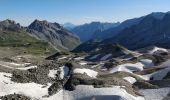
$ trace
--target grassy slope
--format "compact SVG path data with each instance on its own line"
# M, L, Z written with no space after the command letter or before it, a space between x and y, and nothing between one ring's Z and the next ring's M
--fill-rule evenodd
M35 38L29 35L23 30L19 30L18 32L6 31L0 32L0 47L7 47L12 48L17 51L21 54L33 54L40 55L49 54L55 52L55 51L48 43L38 40Z

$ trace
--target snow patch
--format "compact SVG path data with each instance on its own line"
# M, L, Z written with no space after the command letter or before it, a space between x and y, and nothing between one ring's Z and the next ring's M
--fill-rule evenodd
M55 70L53 69L54 70L49 70L49 72L48 76L52 78L55 78L58 71L59 70Z
M121 86L115 86L108 88L94 88L93 86L80 85L76 86L76 90L72 91L64 91L64 100L95 100L93 99L91 98L97 98L96 100L144 100L144 98L139 96L136 97L128 93L127 93L125 89L120 87Z
M16 66L26 66L30 64L31 63L25 63L21 64L12 62L8 64L10 64Z
M67 58L65 55L64 57L58 58L58 60L62 60Z
M83 57L78 57L73 59L77 60L83 60L85 58Z
M144 65L144 68L147 68L154 67L154 64L152 60L148 59L143 59L139 61Z
M150 74L144 75L137 75L143 79L148 80L151 78L153 78L153 80L162 80L170 71L170 60L169 60L165 62L161 65L160 64L160 68L164 68L165 69L161 69Z
M15 63L1 62L0 61L0 65L4 67L12 69L25 70L36 68L38 67L36 65L32 66L25 67L31 63L29 63L19 64ZM11 64L12 64L12 65L11 66Z
M16 69L22 70L26 70L30 69L37 68L37 66L29 66L29 67L17 68Z
M95 55L89 58L91 60L96 59L99 55L100 57L100 54L96 54L98 55Z
M136 79L132 77L125 77L122 79L124 79L132 84L134 84L136 81Z
M134 74L137 76L143 79L144 80L150 80L150 79L152 75L153 74L142 75Z
M153 77L153 80L162 80L168 73L169 71L170 73L170 67L166 68L160 70L153 73L151 77Z
M85 74L91 77L96 78L96 77L98 74L99 73L95 71L90 69L82 68L83 69L79 68L77 68L73 70L73 73L76 73Z
M64 98L65 94L64 96L64 90L60 90L60 91L53 95L52 96L43 98L42 100L65 100ZM56 99L56 98L57 98L58 99Z
M161 51L168 52L167 49L156 47L154 47L152 51L151 49L149 52L149 54L152 54L157 51Z
M0 96L3 96L16 93L17 94L22 94L29 97L36 99L42 99L42 97L48 94L48 87L44 88L42 87L45 85L42 85L34 83L18 83L12 82L10 78L13 75L9 73L6 73L0 72Z
M143 95L144 95L145 99L148 100L163 100L168 94L170 92L170 88L161 88L157 89L145 89L139 90L139 93Z
M69 72L69 67L67 66L62 66L64 67L60 67L60 72L61 70L60 77L62 79L67 76L68 76Z
M112 54L108 54L104 56L99 60L107 60L110 56L111 58Z
M86 65L88 63L86 62L79 62L80 65Z
M132 64L130 63L119 65L111 70L110 73L114 73L119 71L123 71L131 73L133 73L133 71L142 71L143 70L143 66L144 66L142 63L138 62L139 63Z

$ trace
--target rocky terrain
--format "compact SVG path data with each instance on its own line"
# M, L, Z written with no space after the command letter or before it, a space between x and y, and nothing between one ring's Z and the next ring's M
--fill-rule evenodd
M60 51L60 50L63 51L65 50L66 51L74 49L74 48L80 44L80 42L79 37L78 37L70 31L69 31L60 25L61 24L56 23L52 23L45 21L47 20L42 21L36 20L35 21L31 23L28 27L27 31L33 36L41 40L43 40L50 43L55 48Z
M169 85L170 65L170 53L168 49L161 48L152 46L136 50L135 51L129 50L117 44L113 45L109 44L107 45L102 45L94 50L93 50L88 53L58 53L36 62L36 63L26 58L22 55L18 56L14 56L11 58L4 58L0 60L0 89L0 99L3 100L107 100L169 100L169 96L170 90Z

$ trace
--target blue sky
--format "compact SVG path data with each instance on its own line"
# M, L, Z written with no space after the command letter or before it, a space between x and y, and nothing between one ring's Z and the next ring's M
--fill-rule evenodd
M170 11L170 0L0 0L0 20L3 20L8 18L20 23L25 26L26 26L36 19L43 20L47 20L51 22L56 22L61 23L70 22L75 24L79 24L88 23L92 21L111 22L123 21L127 19L142 16L148 14L152 12L165 12Z

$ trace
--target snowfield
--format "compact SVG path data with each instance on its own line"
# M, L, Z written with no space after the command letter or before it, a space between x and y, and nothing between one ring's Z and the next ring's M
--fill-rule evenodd
M123 71L131 73L133 73L133 71L142 71L144 66L143 64L139 62L139 63L132 64L130 63L119 65L114 68L110 71L110 73L114 73L119 71Z
M153 73L151 76L152 78L153 76L153 80L162 80L168 73L169 71L170 73L170 67L169 67L162 69Z
M73 70L73 73L76 73L85 74L91 77L96 78L96 77L98 74L99 73L95 71L90 69L82 68L83 69L79 68L77 68Z
M168 60L164 62L159 66L163 68L170 67L170 60Z
M45 100L81 100L85 100L96 97L101 97L97 100L103 100L102 98L109 98L106 100L113 100L114 97L114 100L120 100L121 97L121 100L144 100L144 98L142 97L136 97L132 95L127 93L124 89L119 86L114 86L110 88L95 88L92 86L86 86L82 85L76 86L76 90L73 91L61 90L57 93L52 96L48 97L47 98L48 93L48 89L51 84L50 84L46 86L34 83L15 83L10 80L11 74L7 73L2 73L1 71L0 76L1 80L0 81L0 96L2 96L15 93L20 94L22 94L26 96L30 97L34 100L36 99Z
M64 97L64 90L60 90L60 91L53 95L49 97L45 97L41 99L43 100L65 100Z
M136 75L138 76L145 80L150 80L148 79L153 78L153 80L162 80L168 73L169 71L170 73L170 60L167 60L167 61L161 64L160 67L161 68L165 68L154 72L150 74L144 75Z
M143 96L144 94L145 99L148 100L163 100L163 98L165 98L168 94L169 92L170 94L170 88L166 87L168 88L153 89L145 89L139 90L139 94L140 92Z
M72 91L64 91L64 99L62 100L95 100L93 99L91 98L97 98L96 100L144 100L144 98L139 96L136 97L126 92L126 90L125 90L119 86L115 86L108 88L94 88L93 86L80 85L76 86L76 90Z
M45 85L42 85L34 83L16 83L11 81L10 78L12 75L12 74L0 72L0 96L2 96L10 94L14 94L14 93L18 94L22 94L29 97L37 99L42 99L42 97L48 94L48 87L47 85L44 89L43 86Z

